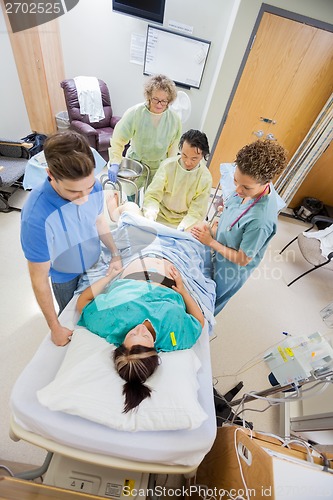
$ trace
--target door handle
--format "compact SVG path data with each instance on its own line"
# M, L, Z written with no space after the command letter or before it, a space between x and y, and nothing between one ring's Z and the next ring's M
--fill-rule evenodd
M276 121L275 120L263 117L260 117L260 121L262 121L266 123L272 124L276 124Z
M259 131L254 131L253 133L256 137L260 138L263 137L264 133L264 131L262 130L257 130Z

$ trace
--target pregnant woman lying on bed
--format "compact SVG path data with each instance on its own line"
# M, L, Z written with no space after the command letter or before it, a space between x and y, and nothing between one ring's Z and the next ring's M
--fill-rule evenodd
M78 323L116 346L113 357L116 369L122 379L126 381L123 391L125 398L125 413L137 407L145 398L150 397L151 391L145 383L148 377L152 375L159 364L158 351L171 351L191 348L200 336L204 322L204 315L196 302L186 289L179 272L171 262L163 258L154 256L146 256L133 261L122 271L120 278L110 283L115 277L115 272L99 280L82 292L77 302L77 307L81 315Z

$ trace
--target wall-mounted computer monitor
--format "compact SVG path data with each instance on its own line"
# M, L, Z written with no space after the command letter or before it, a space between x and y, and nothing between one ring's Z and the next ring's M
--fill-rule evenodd
M114 11L140 18L146 20L154 22L163 24L164 16L165 4L165 0L112 0L112 6Z
M185 88L200 88L201 82L209 51L210 45L209 41L178 33L155 26L148 25L147 32L143 74L148 75L163 74L173 80L176 84Z

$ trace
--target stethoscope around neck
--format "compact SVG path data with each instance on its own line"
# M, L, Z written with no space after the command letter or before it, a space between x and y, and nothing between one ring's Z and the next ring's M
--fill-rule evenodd
M234 226L254 205L260 201L260 200L265 194L269 187L269 184L267 184L261 194L244 210L227 228L227 231L231 231ZM233 196L238 196L237 193Z

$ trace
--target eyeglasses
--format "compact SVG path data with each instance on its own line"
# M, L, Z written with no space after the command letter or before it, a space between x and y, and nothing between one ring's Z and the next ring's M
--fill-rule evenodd
M151 101L156 105L161 104L164 106L166 106L170 103L169 102L168 100L160 100L154 97L152 99L151 97Z

